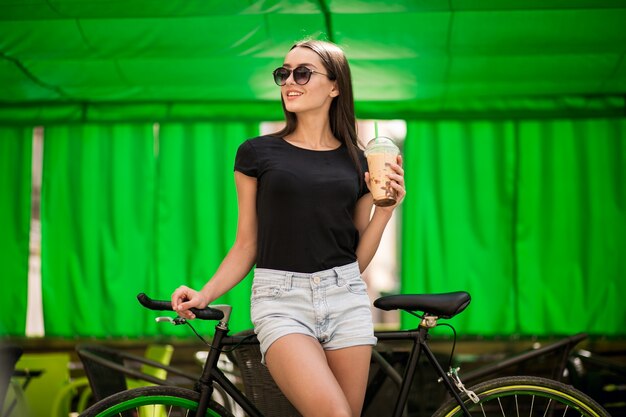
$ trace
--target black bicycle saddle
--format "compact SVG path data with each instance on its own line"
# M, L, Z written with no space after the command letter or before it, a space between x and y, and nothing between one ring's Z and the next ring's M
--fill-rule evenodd
M402 310L416 312L422 312L428 315L443 318L451 318L460 313L469 305L471 298L469 293L462 291L436 294L403 294L384 296L379 298L374 301L374 306L385 311L396 310Z

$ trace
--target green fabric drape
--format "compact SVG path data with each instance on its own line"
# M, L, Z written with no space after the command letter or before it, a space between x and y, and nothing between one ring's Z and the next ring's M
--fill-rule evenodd
M415 293L467 290L473 295L472 305L454 321L463 333L482 335L541 335L574 333L580 331L608 335L623 335L626 322L626 307L616 299L626 290L625 267L620 255L626 246L626 121L622 119L515 121L490 122L468 121L412 122L408 124L405 152L408 194L403 209L402 292ZM403 317L403 326L416 324L412 317Z
M500 300L491 304L492 310L488 320L479 319L484 312L473 306L456 321L459 325L469 323L481 332L488 333L500 332L507 333L514 331L514 323L509 318L513 307L515 292L508 281L511 269L510 249L501 243L511 241L512 177L502 174L513 170L514 128L512 123L486 121L469 123L457 122L440 123L416 122L408 123L405 143L406 177L407 196L403 206L402 235L402 291L406 293L425 293L467 290L477 299L482 294L498 294Z
M42 194L42 284L45 330L47 336L133 336L142 334L151 318L140 310L134 297L154 275L153 257L155 172L154 163L154 142L151 124L122 125L89 125L49 127L45 132L44 159Z
M134 297L141 291L155 298L168 298L175 287L184 283L198 289L210 278L234 240L237 220L237 206L233 175L234 157L238 146L243 140L258 134L258 124L222 123L218 124L165 124L155 137L152 124L96 125L53 127L46 130L42 203L42 262L44 313L47 336L135 337L168 334L189 336L188 329L154 324L155 313L141 308ZM234 330L250 328L249 303L250 278L216 302L227 302L237 309L230 327Z
M626 290L625 269L620 257L626 244L626 123L625 119L591 119L587 120L517 121L451 121L409 122L404 151L409 194L402 208L402 291L406 293L442 292L462 289L470 291L474 299L469 309L453 321L465 335L549 335L582 331L606 335L624 335L625 309L617 299ZM154 314L138 307L134 298L141 290L160 298L167 297L175 286L185 283L199 289L215 270L235 238L237 211L232 167L236 149L242 141L257 134L257 124L163 124L156 139L149 124L50 127L46 131L42 204L44 311L48 336L141 336L161 334L188 334L177 328L153 325ZM235 306L233 330L250 327L248 306L250 281L249 277L220 300ZM414 319L403 317L404 325L415 325Z
M0 127L0 231L0 262L2 266L0 274L0 293L3 297L2 306L0 310L0 336L24 336L26 327L27 291L29 260L29 239L31 208L31 165L33 132L32 128L20 127Z
M235 239L238 213L236 191L234 183L234 159L238 145L246 139L257 135L260 126L256 123L200 123L196 124L163 124L159 134L158 192L157 245L156 257L158 287L155 292L159 297L168 297L176 286L184 284L200 289L216 270ZM250 328L249 305L251 278L248 277L215 303L226 303L232 305L234 310L230 326L233 331ZM174 333L173 327L169 326L159 331ZM183 329L176 334L190 335L187 329Z
M626 251L626 119L616 120L596 120L537 122L520 123L520 153L519 206L516 243L520 329L523 334L548 333L569 333L580 331L606 335L626 335L626 307L621 299L626 292L626 265L623 258ZM541 320L533 319L536 314Z

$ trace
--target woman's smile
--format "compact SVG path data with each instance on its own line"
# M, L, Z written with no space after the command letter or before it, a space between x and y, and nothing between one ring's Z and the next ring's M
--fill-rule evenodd
M304 93L300 91L291 89L289 90L287 90L285 94L285 99L288 100L294 100L303 95Z

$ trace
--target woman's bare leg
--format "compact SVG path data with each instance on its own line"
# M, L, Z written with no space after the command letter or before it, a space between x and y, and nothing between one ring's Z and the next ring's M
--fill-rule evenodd
M270 346L265 356L268 368L275 381L283 393L300 413L305 417L353 417L350 404L336 378L328 364L326 355L318 341L312 337L301 334L290 334L279 339Z
M366 390L371 359L372 346L365 345L341 349L325 351L328 363L335 377L346 397L352 411L352 417L360 417Z

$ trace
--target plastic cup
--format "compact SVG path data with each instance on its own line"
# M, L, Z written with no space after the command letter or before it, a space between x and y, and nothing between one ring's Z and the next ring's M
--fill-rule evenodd
M381 207L390 206L396 204L396 191L391 185L391 181L387 175L393 172L390 166L393 163L397 163L397 157L401 151L390 138L380 136L370 140L366 146L365 153L368 163L370 179L370 188L374 200L374 204Z

